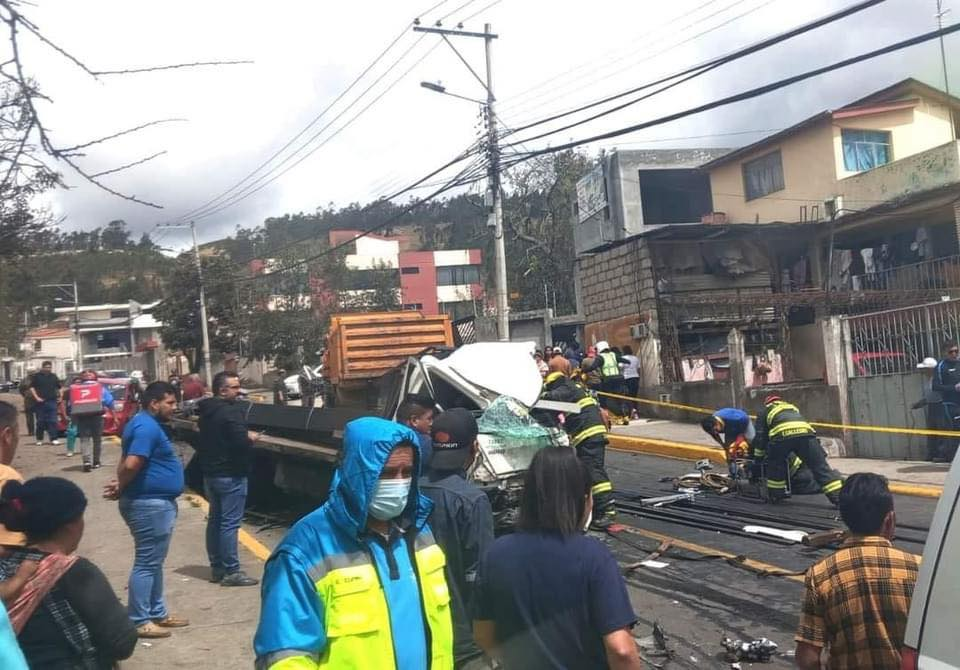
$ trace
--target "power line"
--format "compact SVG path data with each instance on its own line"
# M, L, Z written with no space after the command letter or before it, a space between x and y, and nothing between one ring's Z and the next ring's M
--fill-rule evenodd
M531 152L517 153L513 165L539 155L561 151L593 142L609 139L673 121L734 103L760 96L810 78L923 43L933 39L960 31L960 24L955 24L942 30L936 30L831 64L711 102L648 121Z
M772 4L778 0L766 0L760 4L732 17L659 50L646 55L635 62L596 78L585 84L577 86L561 93L564 87L548 92L554 95L535 105L527 104L512 113L516 114L526 114L535 107L540 108L556 100L567 97L586 88L591 87L614 76L627 71L641 64L671 51L683 45L694 41L703 36L727 26ZM746 0L736 0L738 1L683 28L678 33L728 10ZM662 37L651 44L664 41ZM620 60L635 54L629 54ZM543 98L545 94L541 94L538 98Z
M608 58L622 49L612 49L590 62L580 64L550 77L531 87L504 103L503 107L505 110L525 108L529 102L543 96L539 94L531 98L532 94L577 71L596 66L597 61L608 63ZM641 40L646 36L661 32L671 24L679 20L692 15L704 8L719 1L717 0L709 0L688 11L678 15L639 35L629 42L633 43ZM636 53L631 50L616 60L620 60ZM582 79L584 75L579 75L570 81Z
M393 82L353 116L321 142L280 172L272 176L267 180L255 186L251 184L233 199L222 204L213 209L199 214L193 218L200 219L209 217L233 206L269 185L296 167L337 136L368 110L388 93L439 46L438 42L432 46ZM312 137L310 141L319 136L322 130Z
M882 3L887 0L865 0L859 3L743 48L690 67L657 80L549 117L520 126L515 132L520 132L527 129L582 112L672 80L676 80L650 94L631 100L587 118L533 137L527 138L528 142L578 126L627 107L706 73L721 66L753 54Z
M409 22L389 43L351 82L340 94L284 145L235 184L215 197L199 206L183 214L179 220L184 220L212 206L239 188L271 163L320 121L325 116L370 72L380 63L383 59L401 40L408 32ZM420 15L429 14L450 0L440 0ZM370 89L369 88L352 103L353 105ZM301 151L302 147L293 153Z

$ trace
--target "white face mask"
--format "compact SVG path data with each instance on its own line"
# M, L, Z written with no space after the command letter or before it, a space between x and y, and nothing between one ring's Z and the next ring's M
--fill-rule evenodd
M376 519L383 521L390 520L400 516L407 504L412 480L408 479L379 479L368 506L368 513Z

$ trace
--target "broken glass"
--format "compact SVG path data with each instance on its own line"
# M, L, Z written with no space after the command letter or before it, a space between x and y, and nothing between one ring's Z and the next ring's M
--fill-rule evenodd
M532 417L526 407L516 400L507 396L499 396L483 413L478 420L479 435L478 441L487 466L497 475L525 470L538 450L547 446L554 446L559 443L554 434L556 432L543 426Z

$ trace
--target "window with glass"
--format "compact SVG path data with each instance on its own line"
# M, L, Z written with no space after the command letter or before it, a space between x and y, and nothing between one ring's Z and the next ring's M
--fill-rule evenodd
M480 279L479 274L479 267L474 265L466 265L464 266L447 266L437 267L437 285L441 286L474 284L479 283Z
M891 133L887 131L841 129L844 169L851 172L869 170L890 163L892 156Z
M785 189L781 152L778 150L742 164L745 199L750 200L762 197L770 193Z

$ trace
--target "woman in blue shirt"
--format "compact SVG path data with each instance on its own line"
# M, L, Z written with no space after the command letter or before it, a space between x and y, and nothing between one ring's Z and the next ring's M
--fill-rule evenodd
M517 532L497 539L481 562L478 579L474 632L475 641L490 655L500 660L506 669L587 669L594 668L639 669L640 663L636 645L630 632L636 620L619 567L608 548L597 539L584 535L592 516L591 476L572 448L543 448L536 454L526 475Z

